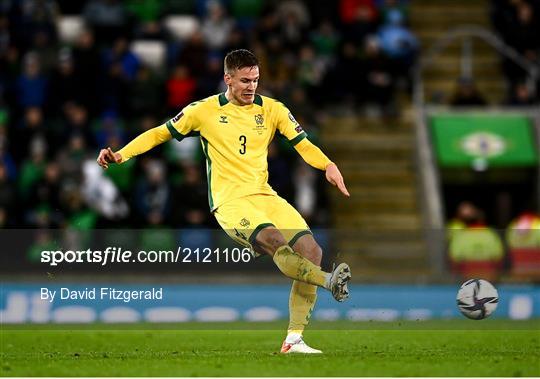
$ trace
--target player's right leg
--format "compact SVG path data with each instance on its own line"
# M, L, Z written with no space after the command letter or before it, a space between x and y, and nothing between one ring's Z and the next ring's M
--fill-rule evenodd
M298 253L294 252L281 232L275 227L266 213L260 210L262 206L261 201L269 201L266 198L262 200L254 196L248 196L243 198L232 200L220 206L214 213L219 224L231 238L245 246L251 247L252 251L268 254L272 257L274 262L281 272L290 278L329 289L338 301L342 301L346 298L341 295L339 289L349 279L344 277L345 267L341 265L331 273L324 272L320 267Z

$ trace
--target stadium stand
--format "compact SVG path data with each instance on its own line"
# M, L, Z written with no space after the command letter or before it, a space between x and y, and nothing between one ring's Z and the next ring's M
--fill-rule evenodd
M472 24L493 31L538 67L538 38L523 46L524 36L537 35L540 12L534 2L479 1L451 0L340 0L330 5L297 0L269 1L232 0L220 2L200 0L134 1L92 0L80 2L28 0L2 3L0 19L0 178L0 222L3 227L22 228L160 227L165 228L217 227L206 210L205 180L203 156L196 139L167 144L122 167L109 170L99 178L117 190L104 194L98 206L85 184L94 173L82 170L104 145L116 149L141 132L170 119L191 101L225 90L222 81L222 58L228 50L247 46L261 59L260 92L284 101L312 138L340 165L354 198L343 202L320 175L315 176L283 141L276 141L269 157L270 184L301 211L310 224L318 230L333 229L331 250L352 263L359 277L394 280L397 275L404 278L421 278L432 275L433 263L423 230L425 226L416 137L416 116L411 97L413 82L411 71L423 53L458 24ZM506 59L501 66L499 53L481 39L473 37L467 45L454 40L424 72L425 99L434 104L449 104L458 87L467 92L472 82L489 105L536 105L539 100L521 72ZM150 201L158 191L189 194L192 208L173 200Z

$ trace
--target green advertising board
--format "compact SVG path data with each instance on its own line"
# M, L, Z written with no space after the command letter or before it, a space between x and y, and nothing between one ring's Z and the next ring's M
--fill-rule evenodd
M472 167L483 169L490 167L512 167L535 166L538 161L538 153L535 141L533 125L529 117L518 115L452 114L442 114L431 117L431 127L432 139L438 160L439 165L449 167Z

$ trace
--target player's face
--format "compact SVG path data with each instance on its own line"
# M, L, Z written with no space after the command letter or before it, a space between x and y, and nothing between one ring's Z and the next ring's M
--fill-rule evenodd
M249 105L253 103L259 79L259 69L257 65L252 67L246 67L236 70L231 74L225 74L224 79L229 89L229 94L231 95L233 102L239 105Z

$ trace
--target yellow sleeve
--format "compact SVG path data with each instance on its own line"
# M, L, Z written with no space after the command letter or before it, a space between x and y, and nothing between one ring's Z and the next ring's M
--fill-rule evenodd
M278 131L294 146L307 137L307 135L286 106L279 102L275 102L274 105L275 118L277 126Z
M200 124L198 115L205 112L202 106L205 101L197 101L187 106L179 113L165 124L170 133L176 140L180 141L187 137L199 135L200 131Z
M301 155L305 162L314 167L321 170L325 170L329 165L333 163L319 148L312 143L306 138L305 138L294 146L297 152Z
M148 130L135 138L120 150L117 152L122 156L122 164L133 157L143 153L164 142L169 141L172 137L170 132L165 124Z
M316 146L309 141L306 133L294 117L287 107L277 101L274 106L276 114L277 128L279 131L289 142L309 165L321 170L326 170L326 167L333 162Z

